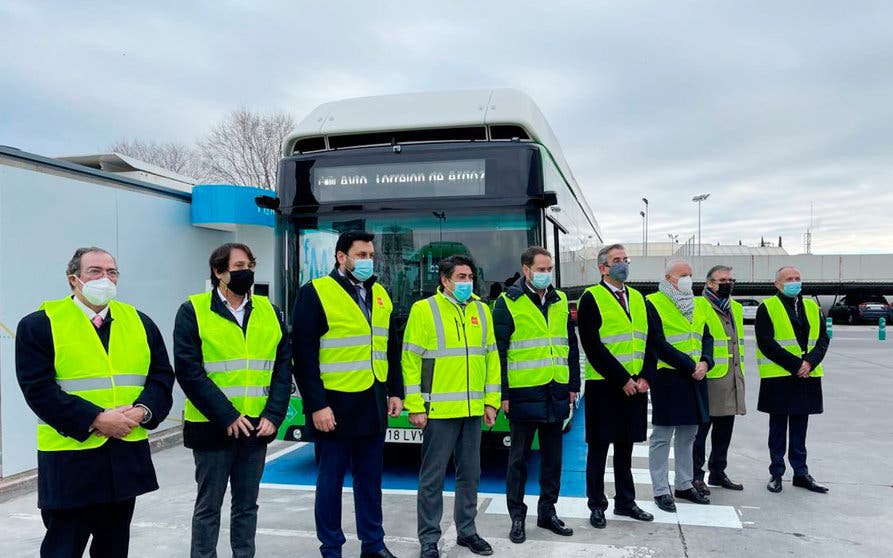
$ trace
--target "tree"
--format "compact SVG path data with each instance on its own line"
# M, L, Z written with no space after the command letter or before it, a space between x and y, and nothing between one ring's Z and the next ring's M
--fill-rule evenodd
M199 169L197 165L197 153L188 146L176 143L159 143L137 139L131 139L121 138L109 147L112 152L131 157L171 171L178 174L198 179Z
M280 157L280 146L283 139L295 126L295 120L291 115L284 113L259 114L244 107L230 113L222 122L218 123L204 139L200 139L197 143L203 178L209 181L274 189Z

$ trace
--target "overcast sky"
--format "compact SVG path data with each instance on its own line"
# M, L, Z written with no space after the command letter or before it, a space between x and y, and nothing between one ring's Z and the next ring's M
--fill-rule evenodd
M300 119L320 103L346 97L442 89L513 87L528 91L549 119L608 241L640 241L642 196L651 200L650 241L689 237L697 231L697 207L691 196L710 192L702 214L703 241L752 244L782 236L789 252L799 253L815 202L814 253L893 251L893 2L619 1L479 2L53 2L0 0L0 143L49 156L102 151L120 137L191 143L231 110L242 106L261 111L288 111Z

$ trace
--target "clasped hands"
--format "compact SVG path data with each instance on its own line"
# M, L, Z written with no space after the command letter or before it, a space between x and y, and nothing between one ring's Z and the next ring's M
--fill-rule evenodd
M93 434L103 437L120 439L130 434L134 428L138 427L145 418L146 412L144 408L131 405L126 405L103 411L97 415L92 424Z

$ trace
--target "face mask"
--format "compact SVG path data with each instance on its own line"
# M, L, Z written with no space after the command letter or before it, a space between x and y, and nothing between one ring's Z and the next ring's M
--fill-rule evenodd
M609 271L609 276L617 281L623 283L627 280L629 272L629 264L625 262L619 262L610 266Z
M685 277L680 277L677 282L677 290L684 294L688 295L693 293L692 288L692 277L687 276Z
M226 288L237 295L244 296L251 288L254 282L254 272L249 269L241 269L229 272L230 278Z
M464 302L468 300L471 296L473 287L473 282L470 281L466 282L455 282L454 284L453 297L459 302Z
M363 282L369 279L373 274L374 261L371 259L356 259L354 262L354 268L350 270L352 274L358 281Z
M116 286L109 278L105 277L98 279L89 281L85 283L78 280L82 284L81 292L85 299L92 304L98 306L103 306L107 305L109 301L115 299L117 293Z
M783 284L783 292L786 296L791 297L795 297L801 293L802 287L802 282L788 282Z
M551 284L552 280L552 272L534 272L532 277L531 284L537 289L545 289Z
M716 291L718 297L723 298L729 298L732 292L733 288L733 284L729 283L720 283Z

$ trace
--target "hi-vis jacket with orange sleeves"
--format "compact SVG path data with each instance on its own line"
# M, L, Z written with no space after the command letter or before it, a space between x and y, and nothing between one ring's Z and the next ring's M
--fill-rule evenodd
M405 408L410 413L427 412L430 419L458 418L483 415L485 404L498 409L501 403L501 370L490 309L475 296L463 307L445 296L439 289L435 295L415 303L411 309L403 339L402 366L405 388Z

